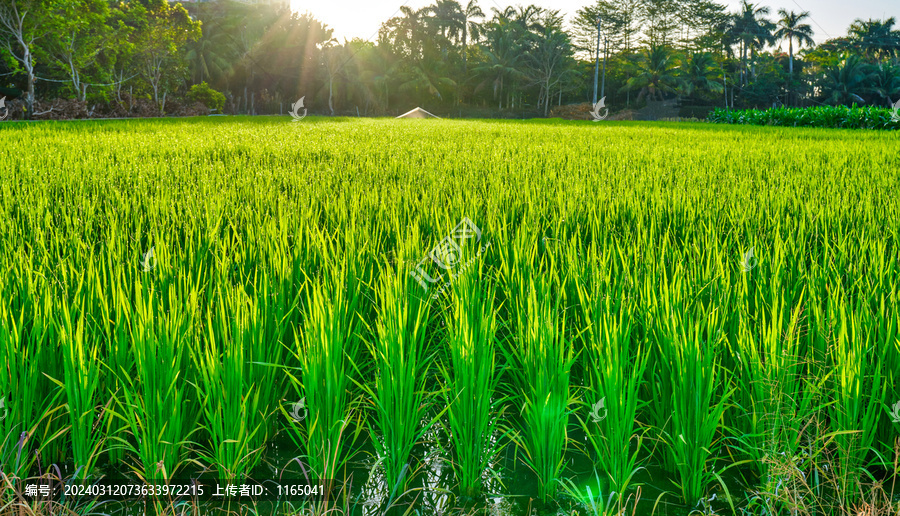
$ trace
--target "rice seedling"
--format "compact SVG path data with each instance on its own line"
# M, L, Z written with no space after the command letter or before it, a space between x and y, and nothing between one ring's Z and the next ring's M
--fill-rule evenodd
M547 502L559 490L568 440L568 418L573 401L570 391L570 371L575 360L572 342L566 335L564 318L560 314L560 297L554 292L552 280L545 278L533 278L527 283L532 287L525 296L518 299L516 309L515 338L506 349L507 358L516 387L522 394L516 401L521 403L521 423L516 440L524 454L523 459L539 480L539 498Z
M60 401L66 392L50 379L64 377L57 346L50 344L56 340L56 326L52 323L51 306L51 294L48 289L41 296L16 306L0 305L0 375L0 437L0 473L11 479L22 479L28 477L35 467L45 468L59 459L64 427L55 422L66 417ZM34 279L27 276L13 276L26 284ZM21 294L25 296L34 291L22 289Z
M448 315L446 357L440 368L450 433L449 438L453 455L451 464L459 485L459 492L465 496L475 496L482 493L484 473L493 461L498 450L496 435L500 430L501 407L504 400L499 396L498 389L501 373L496 360L497 321L494 309L493 288L482 284L476 270L457 276Z
M371 438L379 460L384 470L387 483L400 493L405 492L409 479L406 473L410 468L411 453L414 445L436 420L424 418L428 407L426 381L434 357L427 354L425 332L430 316L430 305L410 291L419 286L405 276L383 270L379 289L378 320L367 343L372 362L374 380L370 381L359 371L360 378L359 387L367 396L373 408L373 421L369 423Z
M91 334L85 335L85 322L81 304L84 298L80 294L72 308L65 302L58 316L59 337L62 350L65 376L63 381L56 380L61 388L65 391L70 424L70 438L74 463L76 469L75 478L82 480L92 478L94 465L99 457L104 436L101 430L103 421L108 416L106 410L98 410L102 365L99 361L99 351L100 347ZM83 279L80 287L84 287Z
M704 497L708 486L714 478L711 461L716 457L716 435L731 391L722 393L719 386L720 381L719 348L722 340L717 337L718 319L716 312L705 314L696 308L691 308L677 302L678 290L681 286L676 279L673 283L662 287L662 309L657 317L657 336L658 352L666 360L662 362L660 387L670 394L672 411L670 423L661 431L673 459L678 486L683 500L687 505L695 505Z
M219 292L216 312L208 315L206 332L202 347L195 346L193 352L198 374L197 383L197 396L202 406L203 418L202 425L209 437L209 444L201 447L200 458L216 470L218 477L223 480L241 481L261 460L261 447L254 447L257 434L264 431L264 421L268 415L260 404L259 387L253 383L247 360L247 341L253 337L249 330L253 313L247 305L249 301L244 292L236 291L232 294Z
M616 501L619 496L614 491L605 496L603 490L604 481L600 479L600 475L595 469L593 478L588 478L588 484L582 487L577 485L569 479L563 481L562 486L565 493L585 508L587 516L624 516L627 512L627 506L629 502L634 502L631 515L636 514L638 501L640 500L641 488L637 488L636 493L624 500Z
M800 320L803 309L803 293L793 309L779 292L775 291L767 312L759 315L764 325L757 333L750 329L747 319L740 320L736 329L737 365L735 373L736 395L743 410L733 430L741 433L736 438L740 449L748 455L756 468L765 468L769 457L782 454L792 457L798 454L803 443L798 439L804 428L819 408L820 381L803 376L808 365L803 362L801 349ZM763 469L758 469L766 485L779 481Z
M307 454L312 471L322 479L337 479L349 458L344 436L353 419L353 389L356 376L352 365L361 361L358 355L362 337L360 320L357 315L361 286L355 274L348 268L353 266L345 261L329 272L329 279L314 283L309 290L302 342L297 343L295 354L301 366L299 378L291 376L304 403L302 412L288 414L290 424L296 431L291 433L292 438Z
M871 313L865 308L851 312L847 305L832 299L829 308L839 314L839 325L835 328L834 341L831 348L834 370L832 391L835 403L830 406L829 415L837 452L836 466L840 476L841 496L851 504L857 500L859 480L862 474L861 470L871 452L878 420L882 416L885 388L880 357L872 356L875 347L873 326L871 322Z
M95 270L92 283L93 297L90 304L85 308L90 308L91 332L96 334L101 346L99 353L104 366L99 389L102 394L112 399L121 394L134 369L134 356L131 350L130 336L130 308L126 289L116 288L123 276L122 268L113 262L111 253ZM126 440L125 423L121 418L107 417L104 422L105 427L103 431L106 436L117 436ZM120 464L125 459L125 448L110 438L105 445L110 464Z
M637 336L633 334L634 304L624 300L625 294L621 286L609 285L610 293L606 294L600 283L599 268L592 268L592 274L581 277L577 289L579 302L588 326L581 336L586 373L585 403L590 410L581 421L595 463L605 475L610 495L615 497L615 506L621 511L625 493L636 469L641 446L642 436L636 432L636 418L640 402L639 394L647 364L647 353L642 345L634 342Z
M181 306L172 300L168 313L161 313L152 293L148 299L137 297L131 332L132 352L134 356L136 374L132 378L127 371L119 372L125 381L114 415L122 419L132 439L116 436L134 462L130 466L144 481L173 479L185 462L188 442L196 421L189 385L183 376L189 359L190 334L187 330L193 317L189 306Z

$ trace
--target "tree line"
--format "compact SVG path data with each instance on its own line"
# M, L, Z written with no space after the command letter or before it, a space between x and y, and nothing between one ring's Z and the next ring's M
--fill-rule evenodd
M601 96L612 109L638 108L648 101L674 99L699 109L822 105L889 105L900 98L900 30L895 30L895 19L853 21L845 35L815 45L810 13L771 9L745 0L736 13L719 3L705 0L598 0L566 18L564 12L533 5L482 10L477 1L438 0L420 10L402 6L396 16L384 22L373 41L358 39L336 41L332 29L309 14L291 12L288 8L223 0L195 3L174 3L161 0L6 0L0 6L0 85L0 93L23 98L26 115L34 115L35 98L67 98L89 103L120 103L144 98L163 114L168 99L185 97L192 85L206 85L226 95L225 111L236 113L279 113L302 96L314 113L374 115L395 114L418 105L448 114L493 116L548 115L553 106L594 101Z

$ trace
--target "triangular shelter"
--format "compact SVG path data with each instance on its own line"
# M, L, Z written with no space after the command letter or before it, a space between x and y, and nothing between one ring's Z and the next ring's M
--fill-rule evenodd
M408 112L397 117L398 118L416 118L420 119L425 118L440 118L418 107Z

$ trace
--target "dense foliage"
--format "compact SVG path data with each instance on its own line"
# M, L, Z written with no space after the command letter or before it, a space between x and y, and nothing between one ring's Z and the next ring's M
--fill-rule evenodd
M175 478L201 468L225 478L242 478L258 464L278 466L299 455L313 474L340 478L361 461L376 484L365 503L416 502L422 514L438 513L430 504L442 488L485 505L506 492L524 515L529 497L562 503L567 492L583 496L593 463L602 493L587 505L634 505L638 477L646 484L636 514L651 514L660 489L682 514L709 503L722 515L731 503L757 515L892 513L879 490L865 483L896 468L900 390L900 282L898 133L676 124L328 119L309 116L302 123L262 118L12 124L0 132L0 390L4 406L0 423L0 507L13 502L5 478L60 472L92 479L117 467L155 478ZM452 463L438 482L425 464L434 453ZM335 507L359 501L360 482ZM640 477L639 467L654 467L652 477Z
M402 6L399 15L384 22L373 40L336 41L333 30L308 14L292 13L282 6L226 0L174 3L163 0L8 0L0 4L0 73L22 92L23 105L14 104L13 117L42 116L34 110L34 99L70 98L82 103L117 104L135 112L135 99L151 99L157 112L165 112L167 97L185 98L191 85L204 82L225 94L228 113L283 113L302 96L313 113L378 115L402 113L417 105L445 115L546 116L553 104L594 102L594 79L597 74L597 96L615 111L642 106L645 101L677 98L700 113L715 106L734 108L855 104L887 106L900 97L900 33L894 19L853 21L846 36L815 44L809 12L777 11L746 1L732 14L718 1L672 0L595 0L573 14L534 5L488 9L476 1L439 0L418 10Z
M209 109L220 113L225 103L225 96L221 93L210 88L206 82L201 82L200 84L196 84L191 87L188 94L188 97L191 101L203 103Z
M869 107L821 106L809 108L776 108L765 110L734 110L718 108L709 114L708 121L717 123L784 126L797 127L814 127L860 129L880 129L893 130L900 129L900 119L895 110L878 107Z

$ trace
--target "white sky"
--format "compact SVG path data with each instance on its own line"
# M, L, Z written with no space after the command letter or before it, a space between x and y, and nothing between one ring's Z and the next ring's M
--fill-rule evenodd
M309 12L332 28L339 41L356 37L374 41L381 23L398 14L402 4L416 9L434 2L427 0L290 0L294 11ZM797 11L808 10L813 19L810 23L816 34L814 39L818 42L845 34L848 26L857 18L883 19L891 16L896 17L900 30L900 0L758 0L754 3L770 6L773 22L779 8ZM525 5L533 3L543 7L562 10L568 21L579 8L593 4L593 0L479 0L480 5L489 17L492 7L504 7L508 5ZM732 12L737 10L740 0L724 0ZM467 0L459 2L465 5Z

